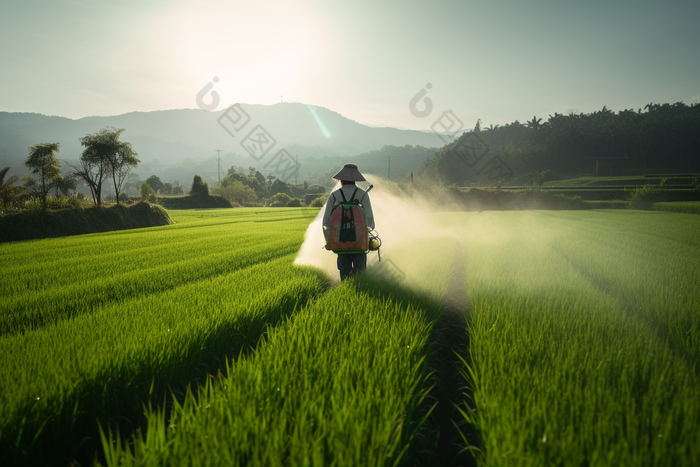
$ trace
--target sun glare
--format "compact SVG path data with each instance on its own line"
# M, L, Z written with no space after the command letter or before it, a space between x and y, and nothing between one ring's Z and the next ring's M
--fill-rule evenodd
M300 94L314 73L315 64L323 54L324 41L312 14L298 5L277 5L273 8L264 1L239 8L220 2L201 9L187 4L173 11L160 26L169 31L178 30L174 44L169 46L177 49L181 62L182 81L195 88L194 93L216 76L219 80L216 87L224 106L237 102L252 102L266 104L278 103L282 95Z

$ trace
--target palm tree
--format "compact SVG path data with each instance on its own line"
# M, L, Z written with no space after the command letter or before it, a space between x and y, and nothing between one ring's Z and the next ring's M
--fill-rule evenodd
M542 118L539 118L539 119L535 116L532 117L534 118L530 121L526 121L526 126L534 130L538 130L540 127L540 123L542 120Z

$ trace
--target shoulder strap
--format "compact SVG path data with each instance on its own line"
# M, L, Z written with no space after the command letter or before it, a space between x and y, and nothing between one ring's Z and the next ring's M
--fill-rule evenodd
M355 195L358 189L359 188L356 188L353 193L351 199L351 201L355 200Z
M342 189L339 190L340 192L344 203L347 203L347 201L343 192Z

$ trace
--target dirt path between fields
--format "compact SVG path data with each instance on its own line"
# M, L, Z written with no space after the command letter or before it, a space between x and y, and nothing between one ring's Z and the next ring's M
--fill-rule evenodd
M430 369L433 373L430 381L435 385L431 393L431 405L437 403L427 423L433 439L432 453L421 460L420 465L449 466L469 466L477 465L470 452L465 450L465 444L455 423L473 446L477 438L454 405L457 405L466 411L471 409L468 404L473 404L471 391L461 373L464 367L460 357L468 362L469 337L467 323L471 309L469 301L467 285L467 267L468 255L465 244L461 243L457 247L453 258L447 290L444 312L436 324L432 335L433 347L430 365Z

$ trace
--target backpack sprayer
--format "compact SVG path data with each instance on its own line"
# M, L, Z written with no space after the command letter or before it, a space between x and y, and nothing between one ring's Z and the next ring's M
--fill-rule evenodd
M354 200L354 194L350 201L345 200L345 195L341 192L344 201L335 209L331 215L331 242L326 244L324 248L328 250L332 250L336 253L365 253L368 251L377 251L379 256L379 261L381 261L381 256L380 249L382 242L377 232L373 229L366 227L366 221L364 209L358 200ZM341 211L339 210L342 206L342 215L347 219L352 219L359 215L362 220L359 222L341 220ZM364 225L367 230L366 236L363 236L358 229ZM364 194L366 194L374 187L371 184ZM334 232L339 234L339 238L333 236ZM355 231L349 233L350 240L348 239L347 231Z
M378 261L381 261L381 254L380 249L382 242L376 231L372 229L368 229L369 235L369 251L377 251L378 255Z
M378 255L378 261L381 261L381 254L380 249L382 242L376 230L368 228L369 240L369 251L377 251ZM365 195L374 187L371 184L367 190L366 189Z

